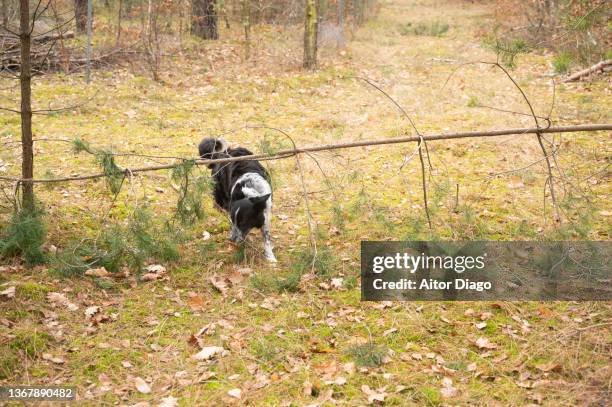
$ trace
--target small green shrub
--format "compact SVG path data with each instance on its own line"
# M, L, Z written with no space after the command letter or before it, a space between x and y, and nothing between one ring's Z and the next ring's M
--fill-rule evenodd
M293 263L293 267L294 271L303 274L308 272L312 267L316 275L323 276L329 276L332 272L337 262L337 259L329 248L319 246L316 254L310 249L299 251L295 256Z
M9 344L9 347L15 351L20 351L25 353L29 358L33 358L37 355L45 351L53 338L50 334L38 331L30 332L32 331L17 331L14 337Z
M255 289L264 292L274 291L277 292L297 292L299 289L299 284L301 280L302 273L298 270L294 270L285 275L279 276L276 275L269 277L258 275L251 276L251 283Z
M177 204L176 215L183 224L190 224L204 217L204 211L203 206L204 198L204 194L209 191L212 184L210 178L204 175L197 177L193 177L192 173L195 168L195 161L191 160L187 160L172 170L171 179L180 184L179 197Z
M110 272L118 272L123 265L128 265L132 270L140 271L146 261L151 260L169 262L178 260L180 256L176 243L175 233L167 227L161 228L153 223L152 216L146 207L137 207L132 214L127 226L112 225L105 228L97 239L89 241L81 240L71 245L57 255L55 270L64 276L81 275L88 269L103 267Z
M364 344L354 346L348 349L348 354L354 358L357 365L364 367L376 367L381 366L388 351L383 347L377 345L370 341Z
M273 341L264 337L256 339L250 346L252 352L256 358L263 362L269 363L272 362L280 356L281 350L277 347Z
M0 380L5 380L11 377L23 367L22 362L15 352L2 352L2 355L0 355Z
M400 34L404 36L412 35L421 36L429 36L440 37L444 34L449 31L449 26L446 22L436 21L425 23L418 23L414 25L410 22L400 27Z
M479 102L478 98L474 96L470 96L470 97L467 103L467 107L477 107L479 106Z
M552 62L555 72L559 74L564 74L568 72L573 62L573 57L570 53L564 52L559 54L554 57Z
M13 214L6 229L5 235L0 237L0 257L9 257L22 256L28 265L35 265L45 263L47 259L42 249L46 233L46 229L42 221L43 212L38 207L32 210L28 209L23 209Z
M484 41L484 46L496 53L502 64L509 68L513 69L516 65L516 60L519 55L528 53L531 48L525 40L521 38L507 39L499 38L495 33L486 37Z

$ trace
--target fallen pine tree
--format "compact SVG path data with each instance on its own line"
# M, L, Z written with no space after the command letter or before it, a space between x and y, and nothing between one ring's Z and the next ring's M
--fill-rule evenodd
M599 73L603 73L608 72L612 70L612 59L607 59L609 60L604 60L588 68L575 73L563 80L563 82L571 82L580 80L588 76Z

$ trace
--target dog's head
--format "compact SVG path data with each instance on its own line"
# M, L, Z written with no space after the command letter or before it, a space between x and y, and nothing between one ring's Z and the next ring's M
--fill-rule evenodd
M262 196L245 198L232 202L230 208L230 214L232 225L230 236L230 240L237 242L243 241L252 228L260 228L263 226L265 219L264 212L266 207L266 203L271 194L267 194Z

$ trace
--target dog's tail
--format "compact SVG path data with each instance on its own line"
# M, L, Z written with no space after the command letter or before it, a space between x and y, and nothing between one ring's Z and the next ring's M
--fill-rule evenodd
M199 154L201 158L206 159L211 159L222 158L224 153L228 150L228 143L224 139L218 138L204 138L199 145Z

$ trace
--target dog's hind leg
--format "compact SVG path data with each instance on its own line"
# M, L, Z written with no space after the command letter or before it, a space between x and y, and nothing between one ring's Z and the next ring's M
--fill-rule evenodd
M264 242L264 254L266 259L270 262L277 262L277 261L273 252L273 248L271 240L270 229L271 218L272 214L271 209L272 203L271 198L267 200L264 215L264 223L261 229Z

